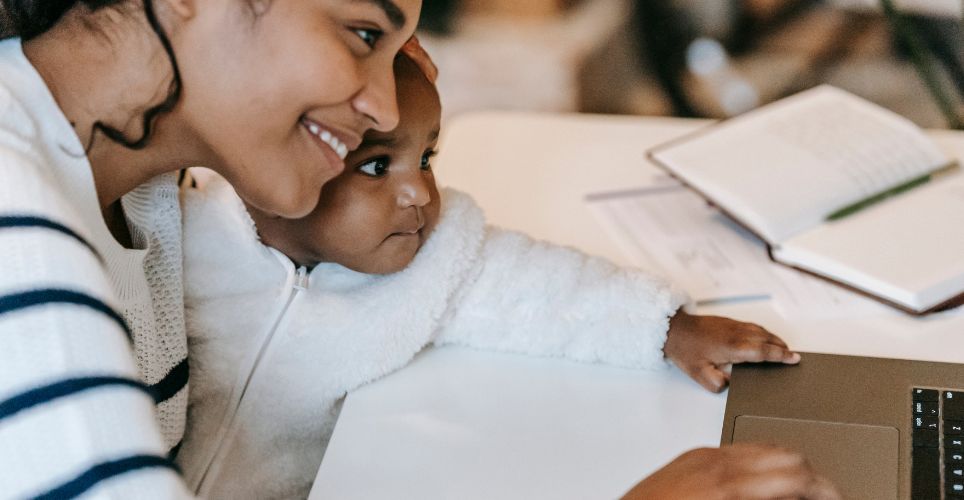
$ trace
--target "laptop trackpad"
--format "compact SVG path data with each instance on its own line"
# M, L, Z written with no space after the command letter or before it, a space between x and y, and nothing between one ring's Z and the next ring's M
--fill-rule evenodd
M896 428L879 426L741 415L736 418L732 442L749 442L766 443L800 451L805 455L815 470L829 479L838 487L844 498L853 499L896 499L898 495L899 432Z

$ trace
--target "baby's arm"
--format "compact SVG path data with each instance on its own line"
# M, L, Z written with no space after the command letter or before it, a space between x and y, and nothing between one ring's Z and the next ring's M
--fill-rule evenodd
M779 338L756 325L719 317L689 315L681 309L686 297L665 281L640 270L620 267L604 259L587 255L572 249L534 240L522 234L490 227L487 231L477 269L457 297L450 317L436 339L436 344L456 344L485 349L608 364L634 368L651 368L664 366L666 357L709 390L716 392L725 387L729 364L750 361L774 361L794 363L800 359Z
M671 317L685 300L684 295L672 289L665 281L637 270L621 268L604 259L589 256L575 250L538 241L519 233L488 227L477 267L455 299L451 314L437 338L436 344L458 344L477 348L549 357L560 357L583 362L596 362L635 368L651 368L665 365L662 349Z

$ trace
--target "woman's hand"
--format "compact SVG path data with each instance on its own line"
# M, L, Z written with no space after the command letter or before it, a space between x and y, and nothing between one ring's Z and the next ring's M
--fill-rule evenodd
M719 448L708 448L693 450L685 453L637 485L624 496L623 500L649 500L728 499L765 500L778 499L839 500L841 496L834 486L814 472L802 455L788 450L755 444L738 444Z
M414 35L402 46L401 51L416 63L431 83L435 83L438 76L438 70L428 54L424 49L415 35Z
M692 378L712 392L720 392L728 384L731 365L735 363L768 361L795 364L800 361L800 356L790 350L780 338L757 325L721 317L689 315L681 309L672 317L663 350L665 356Z

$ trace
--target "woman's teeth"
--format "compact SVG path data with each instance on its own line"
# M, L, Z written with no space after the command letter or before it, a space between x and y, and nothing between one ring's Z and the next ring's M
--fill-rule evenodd
M336 137L328 131L323 129L318 125L314 123L308 123L307 127L310 133L318 137L330 147L343 161L347 156L348 152L348 148Z

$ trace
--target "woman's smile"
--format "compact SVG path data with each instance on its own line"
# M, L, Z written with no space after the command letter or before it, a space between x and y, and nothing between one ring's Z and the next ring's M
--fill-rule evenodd
M331 168L333 176L339 174L346 168L344 161L348 154L359 146L361 139L358 134L343 131L320 123L304 116L301 120L301 126L307 131L326 159Z

